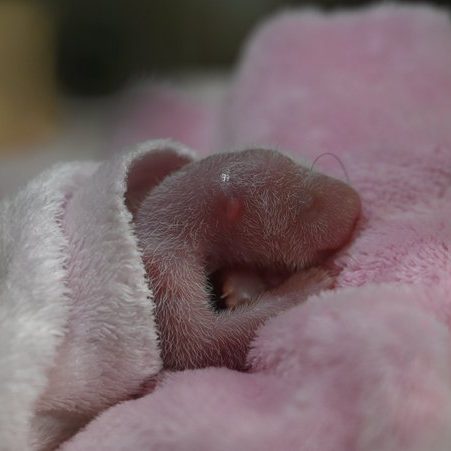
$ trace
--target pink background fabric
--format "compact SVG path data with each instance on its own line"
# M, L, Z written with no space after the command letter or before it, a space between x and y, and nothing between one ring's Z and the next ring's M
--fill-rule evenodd
M108 410L61 448L65 451L108 450L203 450L392 451L450 450L451 444L451 289L451 24L445 12L431 8L387 5L352 12L329 14L290 11L274 18L257 30L246 49L227 98L210 119L200 120L199 105L186 106L164 100L165 96L149 97L150 107L165 114L140 117L140 138L190 136L190 146L202 148L209 142L212 150L259 146L279 148L310 163L323 152L332 152L343 161L353 186L361 193L364 214L352 243L335 261L342 268L337 287L273 319L260 330L248 357L253 369L247 374L223 369L205 369L168 375L155 391L140 399L125 402ZM335 160L324 156L316 166L335 176L344 177ZM133 112L131 123L139 123Z

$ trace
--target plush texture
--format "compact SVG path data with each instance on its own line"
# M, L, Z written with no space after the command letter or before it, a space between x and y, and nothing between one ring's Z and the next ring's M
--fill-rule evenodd
M451 25L445 13L431 8L386 5L358 11L327 15L311 12L286 12L258 29L245 51L227 101L219 107L217 123L193 121L189 111L199 111L199 105L181 108L174 102L175 119L171 129L143 116L140 138L186 134L186 124L200 129L190 131L191 145L206 143L205 136L211 136L216 148L271 146L291 151L293 155L311 162L323 152L332 152L344 162L352 184L361 193L364 213L353 242L334 261L342 269L335 288L267 322L260 330L248 357L252 369L247 373L214 368L163 375L162 382L146 396L118 404L104 412L60 448L65 451L173 450L196 451L246 450L359 451L448 451L451 446L451 290L450 265L451 227L449 219L451 195ZM70 249L75 230L67 236L55 225L62 199L58 183L72 186L75 174L54 182L48 174L3 206L0 233L13 239L0 241L1 254L9 256L19 241L13 231L16 224L29 224L19 205L28 205L33 194L50 205L33 213L44 224L53 224L54 246L42 246L60 271L52 271L52 279L36 274L36 279L51 284L44 288L50 305L56 304L42 334L43 346L36 340L31 357L0 367L11 383L1 387L0 398L14 401L14 420L8 430L3 420L9 411L0 409L0 436L5 449L27 449L8 445L28 430L32 405L46 384L42 369L49 366L62 339L71 297L60 284L68 269L61 262L61 250ZM30 298L20 278L34 254L21 253L17 259L1 259L0 276L5 314L0 310L2 325L10 317L14 319L1 337L0 344L16 331L22 308L30 312ZM316 165L332 175L344 176L335 160L324 156ZM98 182L87 176L88 183L80 189L80 201L99 191ZM143 376L141 364L130 364L131 387ZM119 382L124 385L122 354L117 354ZM126 156L121 164L120 181L132 157ZM78 219L83 203L67 218ZM149 375L158 370L158 358L149 367ZM105 166L82 170L108 172ZM143 277L141 266L136 262L136 276ZM84 230L96 236L97 232L86 224ZM65 170L73 174L77 167L68 166ZM149 341L153 343L154 331L151 325ZM20 381L18 374L34 379ZM26 227L21 239L29 240ZM36 371L28 375L31 361ZM118 393L125 394L122 384Z
M140 145L136 150L101 163L90 162L62 164L49 170L31 182L15 195L5 198L0 205L0 367L0 450L51 449L70 436L102 410L141 392L143 386L161 370L161 361L153 312L153 303L126 202L126 196L152 185L150 174L158 175L179 161L192 158L190 151L179 145L161 141ZM144 172L149 175L144 186L141 176Z
M242 61L222 113L216 148L238 148L258 145L289 149L293 154L310 162L324 152L332 152L343 161L352 183L362 195L364 214L354 241L334 262L342 268L337 289L320 295L268 322L260 331L248 358L253 370L246 374L219 368L170 374L156 390L140 400L129 401L108 410L62 448L66 451L147 449L172 450L247 450L396 451L450 450L451 444L451 340L450 263L451 227L449 222L451 192L451 26L446 13L430 8L386 5L358 11L326 15L313 12L287 12L275 18L258 30L243 54ZM335 159L324 156L316 165L329 173L344 177ZM156 130L149 125L141 131L143 137L152 137ZM177 119L174 135L183 127Z

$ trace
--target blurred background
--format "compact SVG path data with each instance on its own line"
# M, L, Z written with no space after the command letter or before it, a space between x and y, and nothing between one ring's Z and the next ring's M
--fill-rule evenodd
M303 6L331 9L360 6L365 3L351 0L322 0L306 2L289 0L1 0L0 5L0 155L37 155L39 150L50 150L75 154L81 158L100 154L101 149L109 145L106 137L114 126L113 111L117 110L122 93L132 86L159 80L183 86L187 92L202 99L221 96L228 76L237 61L244 40L259 21L281 9ZM0 161L0 195L5 178L7 160Z
M179 71L208 69L215 70L227 68L236 61L242 42L254 26L265 17L281 9L299 6L311 6L327 9L358 6L369 2L350 0L321 0L315 1L275 0L63 0L48 1L49 8L54 15L57 31L56 40L57 48L58 78L64 88L72 94L91 95L104 94L119 88L130 76Z

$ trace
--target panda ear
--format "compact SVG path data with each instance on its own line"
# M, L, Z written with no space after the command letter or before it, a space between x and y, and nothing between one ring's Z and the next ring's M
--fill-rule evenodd
M181 152L175 149L168 148L164 149L158 149L148 153L134 163L129 171L127 181L127 190L125 194L125 200L127 207L134 216L141 203L147 194L164 180L168 176L177 171L194 160L194 156L186 152Z

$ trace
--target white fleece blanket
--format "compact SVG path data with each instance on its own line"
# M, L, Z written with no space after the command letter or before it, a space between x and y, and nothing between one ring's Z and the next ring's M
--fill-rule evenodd
M149 290L125 200L128 191L143 189L141 174L158 176L180 158L189 159L189 151L180 145L163 141L154 141L140 146L137 150L101 163L96 162L58 165L39 176L15 195L0 202L0 451L52 448L71 435L99 412L119 401L130 398L161 369L161 363L153 314L152 294Z

